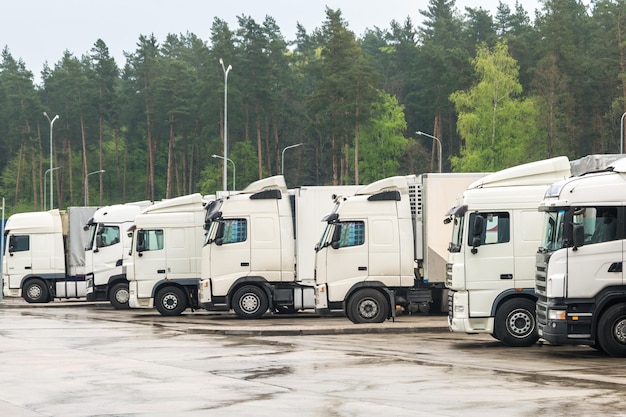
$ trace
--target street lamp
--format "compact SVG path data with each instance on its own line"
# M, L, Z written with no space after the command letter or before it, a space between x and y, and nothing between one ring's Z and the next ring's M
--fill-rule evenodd
M84 191L84 204L87 208L88 204L88 177L91 175L105 172L105 170L97 170L99 171L94 171L87 174L85 178Z
M219 61L222 67L224 74L224 82L225 86L224 91L224 147L223 180L223 190L227 192L227 167L228 153L227 142L228 138L227 111L227 88L228 74L232 67L230 64L226 69L222 58L220 58Z
M50 209L53 209L53 152L53 124L59 117L58 113L53 119L50 119L46 112L44 110L43 115L46 117L50 124L50 169L49 167L50 175L50 181L51 185L50 192Z
M219 155L213 154L212 157L215 158L223 159L224 161L224 163L225 165L227 160L233 164L233 192L236 188L236 169L235 164L231 159L227 158L225 158Z
M421 131L417 131L416 134L418 135L425 136L429 137L433 139L437 142L439 149L439 157L438 161L439 165L439 173L443 172L442 171L442 146L440 140L434 136L428 134Z
M60 167L55 167L45 171L44 176L44 204L43 206L45 211L46 205L46 190L47 180L46 182L47 173L50 171L54 171L60 169Z
M299 143L297 144L288 146L283 149L281 155L281 174L284 175L284 154L287 149L294 148L303 145L303 143Z
M622 113L622 118L619 124L619 152L620 154L624 154L624 116L626 116L626 112L625 111L623 115Z

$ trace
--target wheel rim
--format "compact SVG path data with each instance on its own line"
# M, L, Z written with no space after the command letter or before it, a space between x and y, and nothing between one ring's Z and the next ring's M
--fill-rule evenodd
M613 333L615 340L621 344L626 344L626 317L622 317L618 320L617 320L613 329Z
M42 288L38 285L32 285L28 287L28 296L32 299L39 299L42 295Z
M126 289L122 289L118 291L117 291L115 295L115 297L116 301L122 304L128 303L129 301L129 291Z
M163 307L168 310L174 310L178 305L178 298L173 294L166 294L163 298L162 303Z
M371 319L377 315L379 311L379 305L372 299L363 299L359 305L358 310L358 314L362 317L366 319Z
M522 338L528 336L533 330L535 325L535 321L533 316L529 314L528 310L513 310L507 318L507 329L511 335L517 338Z
M256 312L259 308L260 302L259 298L255 295L251 293L246 293L240 298L239 305L241 309L247 313L252 313Z

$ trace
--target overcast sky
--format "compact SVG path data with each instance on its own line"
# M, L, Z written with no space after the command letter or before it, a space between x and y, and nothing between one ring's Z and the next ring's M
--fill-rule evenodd
M248 15L261 24L266 16L273 16L287 41L295 39L297 21L309 32L321 26L325 18L325 8L340 9L351 30L359 37L366 28L388 28L392 19L402 22L409 16L417 27L423 18L419 11L427 8L428 0L185 0L5 0L0 9L0 48L7 46L12 56L25 62L27 68L33 72L37 83L44 61L53 67L61 58L66 49L79 58L90 51L97 39L102 39L121 68L125 62L123 52L133 52L140 35L154 34L158 41L162 43L168 33L184 34L190 31L205 41L209 40L210 28L215 17L225 20L233 30L238 27L236 16ZM494 15L498 0L456 0L456 8L463 12L465 7L483 7ZM532 19L539 0L519 0ZM501 0L514 10L515 0Z

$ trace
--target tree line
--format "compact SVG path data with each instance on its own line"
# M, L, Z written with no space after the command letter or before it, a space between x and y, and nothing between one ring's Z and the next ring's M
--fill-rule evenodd
M35 85L32 72L4 46L0 63L0 190L10 212L48 209L51 165L55 208L90 203L100 205L148 199L157 200L197 192L210 195L223 188L224 102L227 98L228 189L241 189L256 179L283 173L289 185L365 184L387 176L437 171L438 145L428 134L441 141L443 171L493 171L524 162L561 155L577 158L589 153L620 153L620 120L626 109L626 8L622 0L594 0L588 6L579 0L543 0L533 17L518 2L513 10L501 2L494 16L482 8L458 10L454 0L430 0L421 13L422 23L417 27L410 17L390 23L388 28L371 28L357 38L340 11L327 8L324 22L310 33L298 25L295 40L285 39L274 19L268 15L261 23L243 14L235 29L218 17L213 20L208 41L192 33L170 34L161 42L152 35L141 35L121 68L111 56L104 40L96 40L91 50L79 57L68 51L51 67L45 64L39 85ZM52 164L49 148L52 125Z

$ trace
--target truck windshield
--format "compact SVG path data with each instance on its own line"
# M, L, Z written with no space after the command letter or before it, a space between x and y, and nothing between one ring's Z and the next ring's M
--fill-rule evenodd
M461 248L462 241L463 235L463 228L465 217L465 215L461 215L459 216L454 216L453 221L453 225L451 241L449 245L448 252L460 252Z
M325 246L326 242L328 241L329 237L332 233L332 228L333 230L334 225L330 223L329 222L326 226L318 243L314 248L318 251Z
M89 226L89 233L86 247L85 248L86 251L92 250L94 247L94 241L96 237L98 228L98 223L90 223Z
M542 239L540 250L549 251L554 251L563 248L563 236L564 228L565 210L562 209L557 211L549 211L545 213L543 228Z

